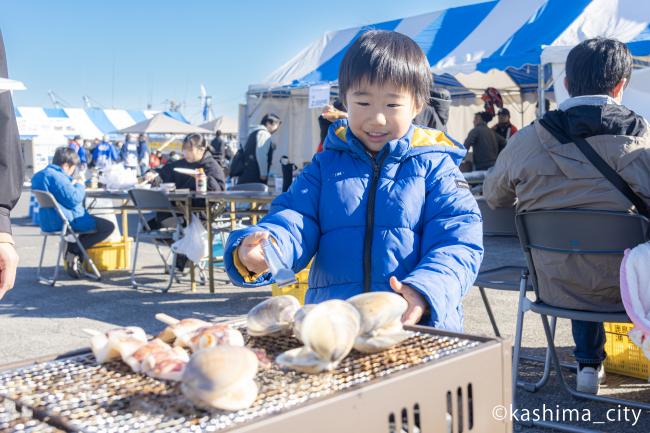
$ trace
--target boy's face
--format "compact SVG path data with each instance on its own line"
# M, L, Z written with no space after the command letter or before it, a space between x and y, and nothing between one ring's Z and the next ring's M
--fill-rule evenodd
M416 101L413 95L407 90L398 88L391 84L376 85L363 80L359 86L348 89L346 99L348 111L349 125L354 135L372 152L379 152L387 142L404 136L407 132L413 119L422 108Z

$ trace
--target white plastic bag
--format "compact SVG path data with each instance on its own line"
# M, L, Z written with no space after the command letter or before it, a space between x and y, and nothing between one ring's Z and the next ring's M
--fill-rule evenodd
M171 247L174 252L185 255L194 263L199 263L202 259L208 255L208 237L206 229L203 226L198 216L193 214L189 225L185 228L183 237L177 241L173 243Z
M136 172L131 169L127 169L121 164L112 164L101 174L99 181L105 185L108 190L125 190L132 187L138 183Z

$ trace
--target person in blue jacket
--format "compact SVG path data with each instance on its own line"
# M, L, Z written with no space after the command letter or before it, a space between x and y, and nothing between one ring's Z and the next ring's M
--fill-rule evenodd
M110 236L115 227L113 223L107 220L90 215L83 205L85 194L85 189L82 181L71 178L80 162L78 153L70 147L58 147L55 152L52 163L32 176L32 189L51 193L59 205L74 231L84 233L79 236L80 242L86 249ZM82 271L81 249L75 242L67 244L66 260L68 273L73 277L80 278ZM63 222L55 209L40 209L40 226L43 232L55 232L62 230Z
M139 143L135 140L131 134L126 134L125 138L124 143L121 149L121 155L124 166L135 171L137 176L140 174L139 169Z
M69 142L69 147L75 151L78 155L80 160L80 170L84 171L88 162L86 155L85 150L80 142L81 136L77 135Z
M92 154L92 158L95 167L99 170L104 170L108 166L113 163L117 162L120 158L117 150L115 146L109 141L107 136L104 136L102 141L93 149Z
M456 331L463 329L462 299L475 280L482 258L482 220L476 201L458 168L466 152L462 146L441 131L413 126L412 121L429 97L431 77L428 61L416 43L405 35L391 31L371 30L360 36L347 51L339 69L339 89L350 118L336 121L330 128L322 152L317 154L287 191L275 199L268 214L257 225L232 232L228 239L224 256L227 273L234 284L245 286L259 286L273 283L260 243L270 237L277 247L283 261L296 272L305 267L314 256L305 303L317 303L334 298L343 299L368 291L394 291L406 299L409 306L401 320L406 324L421 324Z

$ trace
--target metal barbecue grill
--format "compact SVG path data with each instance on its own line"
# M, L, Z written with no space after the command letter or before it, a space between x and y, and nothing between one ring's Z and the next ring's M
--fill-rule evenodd
M509 352L501 341L442 332L423 327L412 327L418 333L398 346L383 352L368 355L352 351L333 372L313 375L280 369L277 365L259 371L256 380L260 388L257 399L251 408L234 412L198 409L181 394L179 384L154 379L132 372L122 361L98 365L90 352L33 364L0 373L0 395L33 411L32 417L46 427L48 422L70 432L201 432L224 431L251 432L299 431L322 432L366 431L399 432L446 432L450 422L454 431L507 432L511 426L491 419L489 405L509 404ZM271 359L286 350L301 346L293 337L248 337L241 328L249 347L264 349ZM34 431L62 431L55 429Z

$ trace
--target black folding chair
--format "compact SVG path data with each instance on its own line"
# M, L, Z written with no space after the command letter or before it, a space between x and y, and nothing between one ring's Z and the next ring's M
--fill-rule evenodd
M529 269L523 273L520 284L519 301L513 358L513 408L515 401L524 315L528 312L540 314L552 361L562 386L570 395L580 398L644 409L650 409L650 404L595 395L579 392L568 385L563 376L559 359L554 343L554 335L548 317L595 322L630 322L627 314L623 312L607 313L575 310L548 305L540 300L537 274L532 255L533 250L585 255L614 254L622 255L625 249L633 247L648 240L649 220L642 216L628 213L608 211L563 209L519 213L516 217L517 230ZM534 424L559 430L577 432L591 432L592 430L541 421ZM535 295L535 301L526 297L526 288L530 279Z
M66 243L66 238L71 236L77 244L83 256L84 260L92 268L92 274L84 271L84 275L100 280L101 274L83 246L79 240L79 235L94 233L94 231L76 232L71 226L64 214L59 204L51 193L45 191L31 190L39 204L40 209L54 209L62 221L62 230L51 232L40 231L43 237L43 241L37 273L37 278L39 282L54 286L57 280L61 259ZM59 236L59 247L54 271L51 278L42 276L42 268L48 236Z
M160 191L141 189L130 189L129 195L137 210L139 216L131 276L131 284L134 289L141 287L160 290L164 293L170 289L176 276L176 268L177 254L171 247L167 257L161 252L160 247L168 247L182 236L183 231L182 218L178 214L176 209L165 194ZM142 240L148 240L153 243L169 274L169 279L166 285L162 288L156 285L143 283L136 280L135 275L137 264L139 245ZM169 213L173 219L173 226L156 229L151 228L144 214L152 211ZM171 263L168 262L171 255Z

